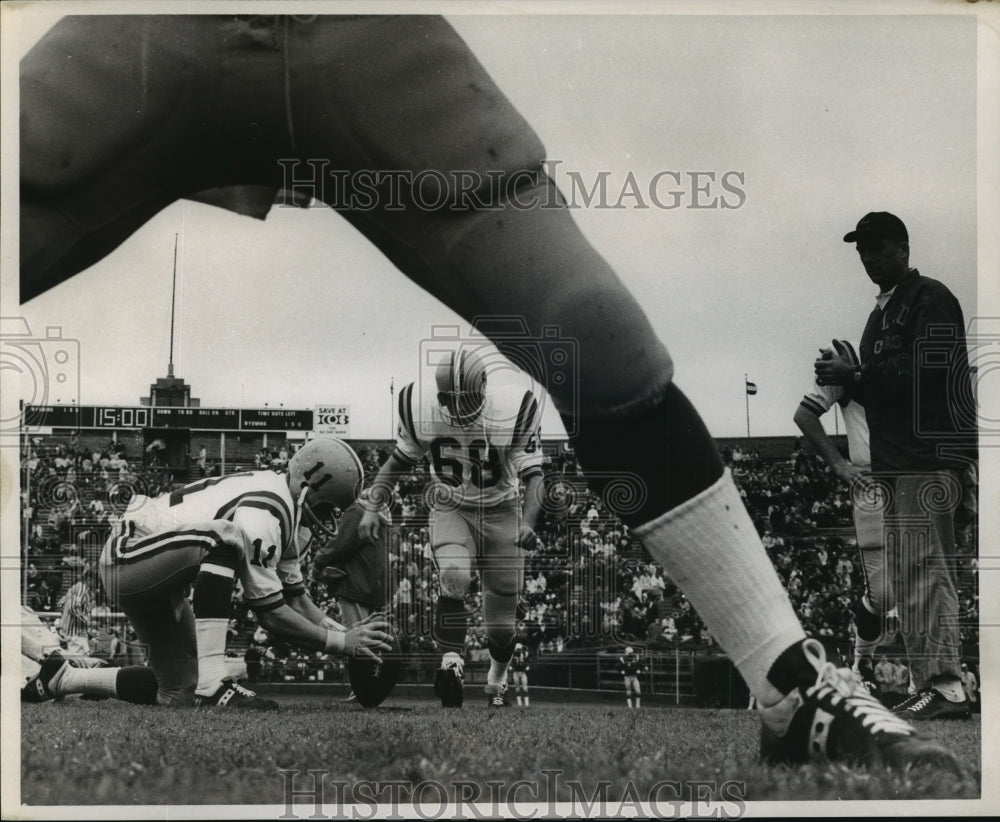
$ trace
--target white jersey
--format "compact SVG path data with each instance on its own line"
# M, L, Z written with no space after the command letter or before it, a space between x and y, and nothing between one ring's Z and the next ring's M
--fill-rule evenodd
M122 521L130 524L135 539L158 533L180 531L193 524L221 520L229 521L241 528L245 535L243 557L237 572L247 603L256 610L265 610L283 603L283 590L297 594L305 589L293 533L293 501L284 476L270 471L253 471L204 479L155 498L138 495L131 500Z
M840 406L845 425L848 442L849 457L852 464L869 471L871 464L869 429L864 407L849 397L848 393L842 385L820 385L814 382L809 391L799 403L817 416L821 416L835 404Z
M451 499L461 507L492 506L518 497L518 478L541 473L544 456L539 436L540 406L533 391L506 387L486 388L484 409L475 422L465 426L455 424L446 417L434 394L427 391L423 397L412 382L402 390L399 399L399 425L394 456L412 465L428 454L433 480L450 489L438 498Z

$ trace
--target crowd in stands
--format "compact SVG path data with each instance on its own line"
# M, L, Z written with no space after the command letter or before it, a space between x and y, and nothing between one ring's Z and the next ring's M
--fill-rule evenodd
M536 653L635 643L649 650L714 651L716 643L682 592L613 515L599 495L588 490L572 449L566 443L550 454L545 481L545 502L536 530L538 542L527 554L516 636ZM863 591L864 580L854 542L849 492L817 457L797 449L785 460L763 460L758 453L735 448L722 453L756 526L806 630L847 651L853 632L852 609ZM95 560L109 532L133 492L154 494L170 489L169 474L113 441L100 450L83 447L72 440L55 442L32 441L22 454L23 510L28 529L24 559L27 604L37 611L55 611L73 573ZM404 651L433 660L439 654L430 636L438 584L428 533L428 467L420 463L396 485L392 502L387 595ZM339 679L343 674L341 663L323 655L304 655L270 644L246 607L238 606L231 627L231 648L247 655L248 670L257 678L303 681ZM974 525L961 533L965 555L957 570L962 611L962 639L967 655L978 655L978 593ZM486 636L481 613L481 595L475 578L466 603L471 619L465 647L470 660L486 657ZM252 467L285 471L294 446L286 444L256 453ZM367 447L358 450L369 485L389 452L387 448ZM321 583L312 583L315 601L336 619L340 608ZM203 476L219 470L201 450L196 463ZM96 607L107 608L102 592L95 592Z

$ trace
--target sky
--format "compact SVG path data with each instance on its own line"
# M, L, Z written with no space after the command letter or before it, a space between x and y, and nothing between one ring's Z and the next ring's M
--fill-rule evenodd
M743 374L759 388L748 402L752 435L798 434L791 417L811 381L813 359L833 337L858 340L876 293L844 235L869 210L890 210L905 220L911 235L911 264L950 286L970 320L977 312L976 25L972 17L884 16L510 15L457 15L448 19L543 140L557 182L567 196L604 178L607 193L603 207L576 196L575 220L636 296L674 358L676 383L691 397L715 436L742 436L748 431ZM170 296L175 234L179 236L174 364L203 406L309 408L319 404L350 405L353 438L386 437L392 432L390 392L416 377L422 341L437 324L461 324L461 319L406 279L340 217L327 209L273 209L265 223L189 201L166 208L101 263L20 308L35 334L52 325L79 342L79 397L64 397L58 385L45 400L133 405L167 369L170 333ZM32 19L18 33L22 54L48 25ZM543 434L560 435L561 424L550 405L543 419Z

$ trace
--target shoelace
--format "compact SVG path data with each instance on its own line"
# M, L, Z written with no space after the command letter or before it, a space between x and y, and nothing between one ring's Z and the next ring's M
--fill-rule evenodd
M235 691L240 694L247 697L254 698L257 696L255 692L244 687L237 682L233 681L232 686Z
M823 647L817 640L807 640L802 647L805 655L817 670L817 681L807 692L812 696L821 697L829 697L834 706L842 702L847 710L861 721L863 727L870 728L877 733L890 733L912 735L916 731L910 724L890 711L876 699L858 685L849 668L838 669L833 663L827 661Z
M923 709L934 699L934 692L927 691L916 702L906 707L907 711L917 712Z

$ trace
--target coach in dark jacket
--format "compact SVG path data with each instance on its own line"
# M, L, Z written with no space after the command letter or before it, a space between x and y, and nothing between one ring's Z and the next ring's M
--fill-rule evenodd
M960 678L959 659L958 599L952 570L955 547L954 514L962 499L962 475L976 460L976 408L971 382L963 311L947 286L909 267L908 233L901 219L887 212L867 213L843 241L854 243L867 276L880 290L860 342L860 364L850 363L840 357L815 362L815 370L819 383L841 385L864 406L869 427L873 475L887 493L886 541L896 603L917 693L895 710L910 719L931 719L969 716Z
M340 521L337 535L316 553L313 563L313 578L328 582L330 592L339 598L344 624L349 627L368 614L385 606L388 599L387 549L384 536L388 531L387 527L379 529L380 537L374 541L361 539L358 533L358 526L364 511L360 500L346 509Z

